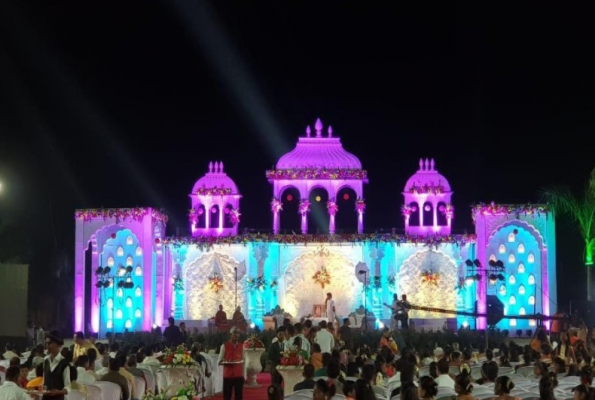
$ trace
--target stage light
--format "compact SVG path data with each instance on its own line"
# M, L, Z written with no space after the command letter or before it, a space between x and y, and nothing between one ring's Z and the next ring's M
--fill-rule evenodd
M467 286L471 286L474 282L475 281L475 277L473 276L468 276L465 278L465 282Z
M469 325L467 321L463 321L462 325L464 329L465 328L468 328Z
M253 329L254 329L256 325L255 324L253 321L250 325L250 328Z
M366 274L367 271L363 270L358 271L359 274Z
M158 327L158 325L157 324L153 324L153 329L157 329Z
M381 321L379 321L378 324L378 329L384 329L385 326L383 322Z

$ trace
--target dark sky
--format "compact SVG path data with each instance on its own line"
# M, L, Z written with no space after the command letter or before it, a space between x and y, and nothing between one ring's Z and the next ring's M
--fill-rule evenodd
M308 2L165 1L38 2L10 1L0 3L0 176L5 188L0 200L2 223L26 227L33 269L47 268L43 260L58 248L73 254L74 208L148 206L167 208L171 221L168 233L187 232L188 195L195 180L204 174L209 160L222 160L242 192L242 227L271 228L269 205L272 189L263 175L317 117L331 125L346 149L358 155L368 172L366 227L371 228L403 227L399 210L404 182L416 170L419 157L435 157L437 169L450 180L457 209L455 230L472 229L468 205L478 202L524 203L537 201L540 187L564 183L579 192L595 162L592 147L584 142L595 134L594 21L592 4L558 3L557 8L542 2L513 3L492 8L469 8L449 2L383 2L325 2L323 6ZM559 264L579 274L562 283L582 282L578 238L565 230L559 244Z

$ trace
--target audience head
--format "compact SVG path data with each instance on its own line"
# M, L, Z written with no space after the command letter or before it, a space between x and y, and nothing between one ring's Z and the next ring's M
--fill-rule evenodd
M432 361L429 365L429 372L431 377L435 379L436 378L438 377L437 364L439 364L435 361Z
M400 390L400 400L418 400L418 394L419 388L411 381L404 381L406 382L402 382Z
M137 356L133 354L129 356L128 357L127 362L127 366L130 368L136 368L137 366Z
M511 379L507 376L501 376L496 379L494 387L494 394L500 396L505 394L509 394L512 389L514 389L515 386Z
M540 378L539 385L539 392L541 400L554 400L554 390L557 385L557 381L554 375L546 374Z
M450 366L448 361L447 360L443 358L444 359L440 359L437 363L437 371L438 375L448 375Z
M116 358L110 358L109 361L109 370L112 371L118 372L120 368L120 364L118 359Z
M76 368L77 367L80 367L86 369L89 367L89 357L86 355L82 355L78 357L75 363Z
M283 391L283 390L279 385L273 384L268 387L267 391L268 399L271 400L282 400L284 396Z
M326 367L332 359L332 355L329 353L323 353L322 356L322 364Z
M594 394L594 390L590 386L581 384L572 389L574 395L574 399L572 400L592 400L595 398Z
M314 377L315 373L315 369L313 365L314 364L309 363L307 364L305 364L302 375L306 379L311 379Z
M471 379L471 375L465 371L464 371L455 377L455 385L454 389L457 394L471 394L473 390L472 380Z
M352 398L356 398L355 387L355 382L351 381L347 381L343 383L343 393L344 395ZM578 399L581 400L585 400L583 399Z
M332 360L328 363L327 368L327 376L332 379L337 379L339 376L341 371L341 367L339 361L335 360Z
M359 379L354 383L355 398L358 400L376 400L376 396L369 381L363 379Z
M19 368L20 366L20 359L17 357L12 357L9 361L9 367L15 367Z
M85 338L84 333L81 331L74 333L74 343L80 345L84 342Z
M336 387L333 383L329 383L321 379L315 382L315 386L313 392L313 400L330 400L336 393Z
M418 392L419 398L433 398L437 395L438 391L438 385L431 376L424 376L420 378Z
M580 377L581 384L587 385L591 386L593 379L593 375L592 368L590 365L586 365L581 368L579 375Z
M5 370L5 380L7 381L16 382L19 377L20 373L20 368L17 366L11 366Z

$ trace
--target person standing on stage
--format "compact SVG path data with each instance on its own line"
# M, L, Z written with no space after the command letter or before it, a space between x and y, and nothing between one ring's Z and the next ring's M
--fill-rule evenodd
M333 323L334 325L336 318L336 314L335 303L333 299L332 298L332 293L329 292L325 301L326 315L327 318L329 323Z
M244 365L245 361L244 344L239 340L240 332L237 327L232 327L230 331L230 340L224 343L221 347L219 355L219 365L223 365L223 396L224 400L231 400L233 390L235 393L235 400L242 400L243 396L244 374Z
M398 314L398 310L401 309L399 298L397 293L396 292L393 296L393 301L390 308L391 308L391 320L390 329L394 331L397 330L398 326L399 315Z
M404 293L402 296L401 303L400 301L403 312L401 318L401 323L402 329L409 329L409 323L408 325L409 316L408 314L411 308L411 306L407 299L407 297Z

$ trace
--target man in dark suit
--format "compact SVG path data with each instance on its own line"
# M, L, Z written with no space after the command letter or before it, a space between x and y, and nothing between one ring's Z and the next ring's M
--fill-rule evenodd
M272 384L276 384L281 385L283 379L279 372L275 368L280 364L281 354L284 350L285 331L285 327L282 326L277 329L277 341L272 342L269 348L268 354L269 368Z
M175 321L173 317L169 317L168 322L169 326L165 328L164 333L163 331L163 336L165 340L165 344L170 348L174 348L182 344L183 344L183 336L178 326L175 325Z

